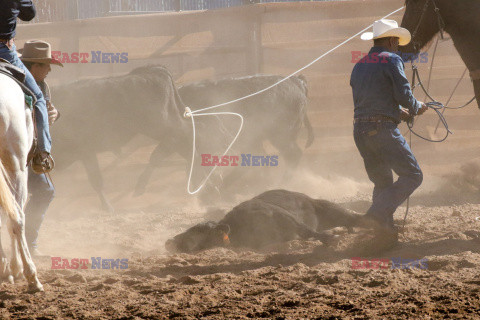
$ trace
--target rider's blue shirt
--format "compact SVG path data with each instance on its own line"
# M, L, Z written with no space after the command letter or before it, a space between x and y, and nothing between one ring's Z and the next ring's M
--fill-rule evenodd
M31 0L0 0L0 39L11 39L15 37L15 32L17 20L17 17L24 21L29 21L34 18L36 13L35 8Z
M354 118L378 115L388 116L395 119L400 123L400 106L408 109L411 114L416 115L421 105L413 96L410 85L404 71L404 64L402 58L398 55L388 51L385 47L373 46L368 55L361 59L354 67L351 76L350 83L353 92L354 108Z

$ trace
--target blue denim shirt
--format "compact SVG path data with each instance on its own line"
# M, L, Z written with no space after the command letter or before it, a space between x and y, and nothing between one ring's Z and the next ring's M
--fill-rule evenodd
M370 51L369 54L356 63L351 74L350 84L353 92L354 108L354 118L369 116L380 115L391 117L400 122L400 106L408 109L411 114L416 115L421 105L413 96L410 85L404 71L404 63L400 56L394 53L388 51L383 47L373 46Z

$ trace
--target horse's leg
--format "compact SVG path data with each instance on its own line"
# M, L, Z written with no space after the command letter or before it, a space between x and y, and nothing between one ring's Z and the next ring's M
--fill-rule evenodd
M11 283L14 283L13 278L10 266L10 264L4 251L1 242L1 236L0 238L0 281L4 281L6 280ZM0 222L0 230L1 228L1 220Z
M163 160L167 157L173 153L173 149L171 145L167 145L164 143L159 143L156 147L152 152L149 162L144 170L141 174L139 178L135 187L134 196L138 196L142 195L145 191L147 185L155 169L160 166Z
M14 187L15 193L15 198L18 205L17 210L17 219L9 219L8 222L10 234L12 241L12 272L14 276L19 276L22 270L22 267L19 262L19 254L23 267L23 273L28 283L28 291L31 292L43 291L43 286L38 280L36 268L29 252L25 236L25 216L23 211L27 198L27 182L28 172L26 168L22 168L12 175L11 176L11 182Z
M98 161L96 154L92 152L93 153L87 153L83 155L82 161L84 165L89 181L93 188L97 193L101 202L102 209L111 213L113 213L114 209L109 202L106 197L103 190L103 180Z

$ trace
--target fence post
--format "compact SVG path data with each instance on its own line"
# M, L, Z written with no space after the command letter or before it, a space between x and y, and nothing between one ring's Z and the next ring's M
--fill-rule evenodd
M110 9L110 0L102 0L102 16L104 16L104 17L108 15L109 15Z
M174 10L177 12L181 11L181 0L175 0L174 3Z
M79 19L79 14L78 1L76 0L69 0L71 1L67 1L68 20Z
M258 13L257 10L252 10L252 19L249 19L250 39L246 55L247 63L247 72L250 74L255 74L262 73L263 67L263 55L262 32L262 13Z

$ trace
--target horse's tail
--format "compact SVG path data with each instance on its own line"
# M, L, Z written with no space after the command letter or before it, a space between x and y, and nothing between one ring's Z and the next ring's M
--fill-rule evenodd
M17 205L15 198L9 186L10 184L9 179L2 161L0 161L0 206L11 220L16 221L18 220Z

